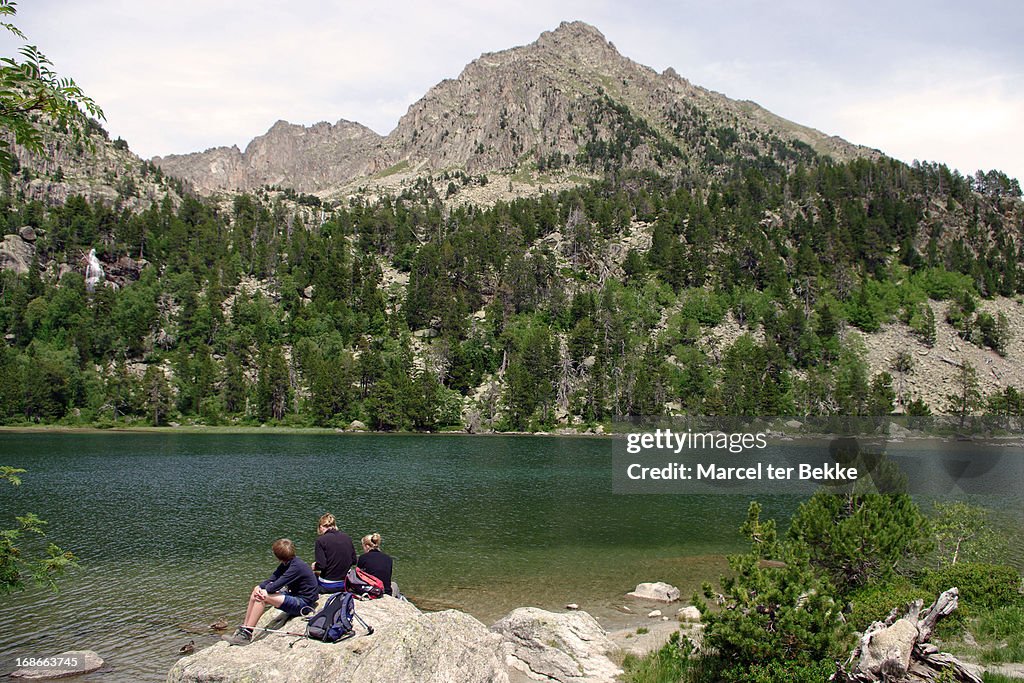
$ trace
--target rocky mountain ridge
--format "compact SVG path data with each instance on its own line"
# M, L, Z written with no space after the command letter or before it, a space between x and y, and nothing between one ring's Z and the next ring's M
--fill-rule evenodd
M130 150L127 142L120 138L111 141L106 130L97 121L89 121L85 140L77 140L57 127L45 125L44 148L42 154L36 154L17 144L11 146L15 156L16 167L8 188L12 196L29 201L37 200L51 206L63 205L71 196L79 196L90 202L135 213L145 210L168 197L176 207L186 191L181 182L168 177L153 163L143 160Z
M243 152L237 146L212 148L197 154L154 158L154 162L172 174L189 180L199 192L208 193L229 189L249 191L265 186L280 186L314 192L332 188L374 171L374 157L379 154L384 138L363 125L342 119L334 124L321 122L308 127L279 120L263 135L252 140Z
M219 147L196 153L153 158L153 162L170 174L189 181L202 192L249 190L269 184L325 195L397 175L411 176L455 170L476 174L591 165L614 156L616 165L667 170L686 166L710 172L731 155L792 155L812 151L842 160L879 153L785 120L750 102L737 101L694 85L670 69L660 74L621 55L599 30L582 22L563 22L557 29L543 33L533 44L485 54L469 64L457 78L441 81L412 106L386 138L359 124L344 120L305 127L280 121L241 151L234 147Z

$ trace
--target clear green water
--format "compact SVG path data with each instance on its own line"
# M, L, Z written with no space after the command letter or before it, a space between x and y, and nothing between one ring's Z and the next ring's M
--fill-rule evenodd
M106 659L112 671L88 678L106 681L161 681L177 657L178 648L193 637L200 646L214 642L213 636L183 631L222 618L238 623L250 588L277 566L268 546L282 535L295 540L300 558L310 559L319 514L331 511L353 538L377 530L384 538L383 549L395 558L395 579L414 601L425 609L459 608L489 624L518 605L560 608L571 601L603 619L610 619L638 581L668 581L689 593L724 570L724 554L744 547L737 533L750 500L737 495L612 495L610 441L601 439L454 436L126 434L0 434L0 463L28 469L21 487L0 486L0 529L12 525L14 515L32 510L51 523L49 539L80 556L82 568L63 581L59 595L36 589L0 598L0 674L12 670L16 657L53 655L68 649L93 649ZM767 516L786 520L799 502L794 496L758 496Z

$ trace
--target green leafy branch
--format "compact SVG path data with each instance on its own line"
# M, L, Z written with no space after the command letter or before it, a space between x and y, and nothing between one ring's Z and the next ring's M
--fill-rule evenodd
M45 555L38 558L26 557L17 543L27 534L45 536L44 528L48 523L33 513L27 513L16 517L17 528L0 530L0 594L6 593L24 588L24 576L28 574L36 584L48 587L53 590L57 589L57 579L70 569L78 567L77 558L70 552L64 550L52 543L48 544ZM0 479L18 487L21 482L18 475L26 470L7 466L0 466Z
M89 118L105 119L103 111L71 78L59 76L54 70L52 62L34 45L25 45L18 51L22 61L12 57L0 57L0 129L13 134L15 143L34 153L43 151L44 132L37 126L37 117L44 117L59 129L66 131L77 141L87 138ZM9 148L0 149L0 174L9 175L14 167L15 158ZM16 3L11 0L0 0L0 15L13 16L16 12ZM25 41L25 36L15 25L0 21L0 26Z

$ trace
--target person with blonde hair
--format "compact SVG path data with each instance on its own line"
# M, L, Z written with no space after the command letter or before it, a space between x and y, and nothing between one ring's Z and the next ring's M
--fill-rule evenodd
M270 577L253 588L251 592L244 622L233 635L222 637L231 644L243 646L249 644L253 637L253 630L268 604L292 616L301 616L313 613L318 600L319 594L317 579L310 566L295 555L295 545L290 539L280 538L273 543L272 551L280 563Z
M320 593L332 593L344 590L346 574L356 562L356 553L352 539L346 534L338 529L334 514L327 513L319 518L318 535L315 545L315 561L312 568L318 575Z
M361 541L363 550L363 554L358 558L357 567L379 579L383 584L387 594L397 597L399 594L396 587L392 582L393 559L380 550L381 540L381 535L377 532L364 536Z

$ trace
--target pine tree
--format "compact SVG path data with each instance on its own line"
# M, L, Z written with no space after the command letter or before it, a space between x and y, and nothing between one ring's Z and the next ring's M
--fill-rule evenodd
M826 573L842 596L871 582L888 580L905 559L923 550L927 521L908 494L848 491L844 493L822 490L801 505L791 521L788 537L790 541L806 545L809 562Z
M703 584L704 598L716 600L720 608L713 609L703 601L695 600L705 625L703 643L717 652L717 657L729 664L745 668L757 664L782 663L791 666L811 663L838 656L847 630L840 617L841 607L833 600L831 586L816 573L799 545L782 543L778 540L774 521L761 522L761 505L752 501L741 533L752 542L748 553L728 557L733 576L721 578L721 593L716 593L710 584Z
M165 375L162 369L155 365L147 366L143 379L143 388L144 394L143 403L147 413L150 424L154 426L160 426L166 424L172 405L171 391Z
M951 413L958 416L960 429L964 427L967 417L980 407L982 399L980 389L980 385L976 369L970 362L964 361L956 374L954 382L956 393L947 395L947 399Z
M258 414L261 420L265 422L270 419L281 420L287 412L290 394L289 374L288 367L281 348L277 346L265 346L260 353L260 362L256 393Z

